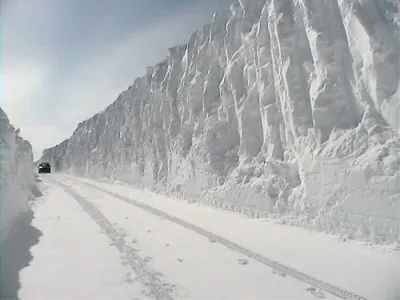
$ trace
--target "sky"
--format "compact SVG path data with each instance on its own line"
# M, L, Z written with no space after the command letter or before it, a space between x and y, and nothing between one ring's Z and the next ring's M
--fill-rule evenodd
M115 100L120 93L131 85L135 78L143 76L147 66L153 66L168 55L168 48L188 41L190 35L203 25L210 22L215 11L228 6L233 0L28 0L1 0L1 27L0 94L0 104L14 126L21 129L21 136L30 141L33 147L35 159L40 158L43 149L54 146L69 137L79 123L105 108Z

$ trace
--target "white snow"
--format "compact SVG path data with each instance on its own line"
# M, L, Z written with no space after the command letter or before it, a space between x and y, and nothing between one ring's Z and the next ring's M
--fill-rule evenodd
M335 240L328 236L303 229L283 226L270 221L253 219L199 205L194 205L161 196L149 191L140 190L121 184L100 182L78 177L53 174L41 176L44 196L34 207L36 217L34 223L43 233L40 243L32 249L33 259L29 267L21 272L22 288L19 293L20 299L134 299L153 298L155 291L168 293L166 299L307 299L323 296L327 299L340 299L322 290L315 292L310 291L310 285L294 278L290 275L277 272L253 258L226 247L221 239L211 240L186 226L167 219L176 217L204 230L315 278L370 299L389 299L398 296L398 253L379 247L367 248L359 243ZM126 202L119 198L87 185L86 182L95 187L145 203L167 214L166 218Z
M116 101L103 111L78 125L71 138L43 152L43 159L51 161L58 170L91 177L116 179L138 186L150 187L159 192L251 215L282 219L288 223L375 243L392 243L400 241L400 122L400 28L398 3L394 0L323 0L319 1L293 0L240 0L233 3L229 10L216 13L212 22L192 35L187 44L169 48L170 55L154 67L149 67L144 77L136 79L131 87L119 95Z
M20 271L21 288L18 295L21 300L42 299L40 300L67 299L132 299L133 294L140 295L142 287L139 283L128 284L127 280L132 277L131 270L121 264L118 250L111 246L111 241L101 232L96 223L79 207L78 203L61 189L49 184L40 184L44 195L34 205L35 218L32 224L41 231L43 235L38 244L31 248L33 259L28 267Z
M283 299L328 298L351 293L372 299L399 298L400 184L400 10L397 0L237 0L226 10L215 14L213 20L191 36L187 44L171 47L167 58L151 67L103 111L80 123L70 138L43 153L42 160L49 161L60 174L41 175L42 200L33 203L35 214L34 227L15 238L11 233L23 214L31 212L29 201L37 191L31 146L10 123L5 113L0 108L0 228L0 245L8 238L26 240L26 248L40 240L31 250L34 259L20 274L20 299L214 299L219 298ZM27 265L31 257L23 252L23 262L12 261L13 273ZM9 292L13 293L19 287L16 279ZM273 271L272 264L287 273ZM319 286L321 290L310 290L311 285Z
M141 221L135 216L124 220L130 210L136 210L129 205L90 188L78 182L88 183L151 206L225 238L244 247L320 279L359 294L370 299L391 299L397 295L400 281L400 265L398 248L375 247L350 240L345 242L341 239L299 228L283 225L267 219L254 219L231 213L217 210L206 206L191 204L158 195L152 191L141 190L125 185L114 183L98 182L88 179L69 176L61 176L58 180L65 182L93 201L118 224L125 224L126 228L133 228ZM146 226L151 229L160 226L170 227L165 222L157 226L157 218L153 218ZM181 234L174 235L170 238L176 243ZM160 236L152 238L155 243L159 243ZM193 236L185 241L190 244ZM178 255L179 251L172 251L173 255ZM146 233L142 232L140 236L146 237ZM156 249L163 245L157 244ZM257 282L262 279L255 277ZM243 295L248 298L253 297Z
M28 202L33 199L35 191L37 190L34 170L32 148L29 142L23 139L19 135L19 131L13 127L4 111L0 107L0 200L0 245L8 237L22 216L22 214L31 211Z

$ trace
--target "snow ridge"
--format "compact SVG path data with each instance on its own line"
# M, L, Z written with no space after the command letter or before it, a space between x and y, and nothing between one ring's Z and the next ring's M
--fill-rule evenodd
M399 7L395 0L238 0L229 9L215 14L212 22L192 35L187 44L170 48L168 57L153 67L149 67L145 76L138 79L107 108L79 125L71 137L59 145L44 151L42 159L49 160L60 170L93 177L107 177L177 195L187 199L253 215L279 218L285 222L378 243L400 241L400 29Z
M31 212L28 201L32 199L37 191L36 180L35 180L32 149L30 143L19 136L19 129L16 130L10 123L8 118L4 111L0 108L0 164L1 168L0 179L0 221L1 223L0 242L4 241L12 231L13 227L19 220L23 213Z

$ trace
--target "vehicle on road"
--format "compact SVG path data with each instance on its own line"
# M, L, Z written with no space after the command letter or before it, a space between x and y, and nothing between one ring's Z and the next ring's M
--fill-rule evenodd
M38 169L38 173L51 173L51 167L50 163L46 162L43 162L39 164Z

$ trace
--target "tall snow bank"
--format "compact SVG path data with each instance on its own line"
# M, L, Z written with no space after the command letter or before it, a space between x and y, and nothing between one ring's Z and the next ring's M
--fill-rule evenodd
M3 242L8 236L18 221L22 214L30 212L28 201L34 197L34 194L37 190L34 172L32 148L29 142L23 139L19 135L19 130L17 130L11 125L7 116L4 111L0 108L0 165L1 169L0 178L0 242Z
M103 111L79 124L70 139L44 152L43 159L50 160L58 169L82 175L120 179L135 185L146 186L212 205L253 215L275 217L291 223L374 242L391 242L400 240L400 98L400 43L399 10L396 0L239 0L227 10L215 14L213 22L192 35L186 44L169 49L170 55L154 67L149 67L144 77L136 79L131 87L119 95L118 99Z

